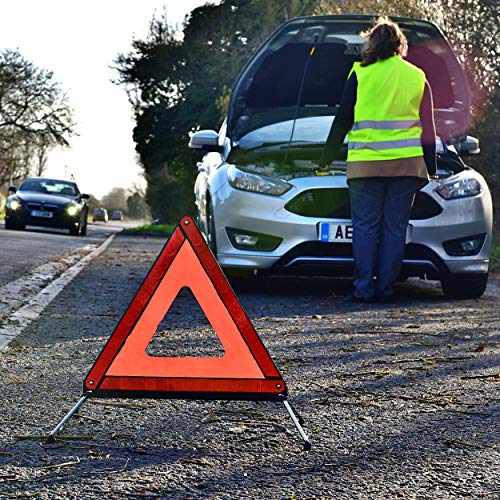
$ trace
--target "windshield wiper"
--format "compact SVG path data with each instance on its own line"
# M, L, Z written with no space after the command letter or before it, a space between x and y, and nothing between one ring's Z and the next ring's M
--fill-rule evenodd
M293 142L291 146L290 144L290 149L307 147L305 148L318 147L324 147L325 142L307 141L296 141L298 142ZM283 149L284 147L288 147L288 143L287 146L283 146L279 149Z
M289 145L289 143L285 141L280 141L278 142L273 142L261 143L261 144L249 147L242 147L240 144L240 148L246 150L254 150L258 149L273 150L279 150L287 148ZM290 147L292 148L305 147L321 146L325 144L323 142L309 141L294 141Z

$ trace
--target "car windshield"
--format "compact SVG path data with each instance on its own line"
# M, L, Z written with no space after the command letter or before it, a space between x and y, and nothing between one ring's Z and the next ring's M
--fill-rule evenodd
M22 183L20 187L20 191L38 193L67 196L70 197L74 197L78 195L77 187L72 183L57 180L45 179L28 179Z
M313 176L318 175L319 159L323 151L327 137L335 116L317 116L297 119L294 126L293 120L288 120L275 123L253 130L242 137L238 143L234 145L228 157L227 162L249 171L276 177L287 180L298 177ZM332 171L345 171L347 163L340 161L333 164Z
M290 140L292 140L291 146L325 143L334 118L333 116L317 116L297 119L294 126L293 120L288 120L271 124L251 131L242 137L238 144L240 148L251 149L264 146L283 145L287 146Z

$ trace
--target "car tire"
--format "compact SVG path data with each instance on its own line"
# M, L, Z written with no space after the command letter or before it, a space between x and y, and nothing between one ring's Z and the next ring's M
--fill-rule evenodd
M87 232L87 221L85 220L81 226L79 234L82 236L86 236Z
M25 229L25 225L23 224L18 224L5 220L5 229L12 230L23 230Z
M201 231L202 225L202 216L199 207L197 207L196 211L196 215L195 222L199 230L200 229Z
M217 251L216 234L214 217L212 205L210 201L208 201L207 206L207 242L210 249L217 259Z
M443 292L449 298L463 299L478 298L482 296L486 288L488 279L488 273L484 273L480 274L451 274L441 280L441 284Z

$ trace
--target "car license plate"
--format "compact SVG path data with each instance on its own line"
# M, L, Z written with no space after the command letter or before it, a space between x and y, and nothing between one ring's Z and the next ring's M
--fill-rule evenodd
M326 223L320 223L319 239L323 242L352 242L353 229L352 225L348 224ZM412 226L408 224L405 240L405 244L411 243L412 239Z
M323 242L352 242L353 228L351 224L325 223L320 223L319 239Z
M31 210L31 216L36 217L51 218L53 217L53 213L48 211L37 211L33 210L32 212Z

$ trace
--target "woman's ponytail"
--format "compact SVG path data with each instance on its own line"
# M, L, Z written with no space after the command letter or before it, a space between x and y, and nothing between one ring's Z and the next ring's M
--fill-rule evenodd
M373 27L369 30L360 34L367 39L366 40L361 53L362 57L362 66L367 66L377 61L386 59L396 54L398 54L403 57L407 54L407 41L405 36L397 24L393 22L386 16L383 16L378 19Z

